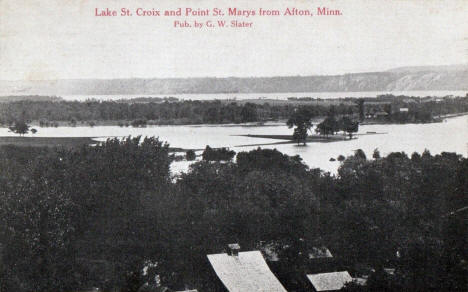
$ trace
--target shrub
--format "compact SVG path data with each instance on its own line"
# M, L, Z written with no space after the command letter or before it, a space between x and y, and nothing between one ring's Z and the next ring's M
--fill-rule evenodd
M187 161L191 161L195 160L196 156L195 152L192 150L188 150L186 153L186 159Z
M202 155L203 160L208 161L231 161L235 154L235 151L229 150L228 148L222 147L224 148L214 149L209 146L206 146L206 147Z

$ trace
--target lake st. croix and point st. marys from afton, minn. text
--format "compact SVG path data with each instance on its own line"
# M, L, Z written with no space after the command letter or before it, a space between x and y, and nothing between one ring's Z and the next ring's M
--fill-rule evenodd
M319 7L308 9L292 7L287 7L281 10L277 9L268 9L264 8L252 9L228 8L227 9L215 8L193 8L187 7L185 8L181 8L161 10L154 8L121 8L117 9L105 8L95 8L94 12L94 16L108 17L123 16L151 16L155 17L162 16L175 16L194 17L209 16L239 16L243 17L262 16L312 16L317 15L332 16L334 15L339 16L343 14L341 10L328 7Z

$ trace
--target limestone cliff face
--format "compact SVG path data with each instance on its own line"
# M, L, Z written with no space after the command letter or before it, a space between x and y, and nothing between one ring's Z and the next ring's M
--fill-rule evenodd
M315 92L354 91L398 91L421 90L468 90L468 65L459 65L455 66L415 67L399 68L383 72L360 73L330 76L261 77L257 78L189 78L157 79L111 79L107 80L85 79L36 81L0 81L0 94L30 94L53 95L120 94L171 94L194 93L248 93Z

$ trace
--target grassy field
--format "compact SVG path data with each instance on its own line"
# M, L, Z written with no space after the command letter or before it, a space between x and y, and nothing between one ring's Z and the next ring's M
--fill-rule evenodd
M0 137L0 146L7 145L11 145L29 147L64 147L69 148L78 147L84 145L88 145L100 143L99 141L93 140L93 137L29 137L14 136L10 137ZM189 150L189 149L169 147L169 152L185 152ZM204 149L190 149L196 151Z
M305 140L308 142L327 142L340 141L350 139L346 137L348 136L338 135L331 135L327 137L321 135L317 135L313 134L315 135L308 135L307 139ZM289 140L293 141L293 139L292 135L253 135L249 134L247 135L240 135L240 136L256 138L278 139L281 140Z
M87 144L87 145L97 143L89 137L27 137L15 136L13 137L0 137L0 145L14 145L21 146L44 147L75 147Z

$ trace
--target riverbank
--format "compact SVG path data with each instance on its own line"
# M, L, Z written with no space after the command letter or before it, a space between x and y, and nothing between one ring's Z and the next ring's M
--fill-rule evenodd
M13 137L0 137L0 146L7 145L11 145L27 147L60 147L71 148L78 147L84 145L92 145L98 142L91 137L26 137L17 136Z
M432 121L428 122L402 122L388 121L374 120L376 121L369 120L361 122L360 121L360 125L390 125L395 124L395 125L416 124L422 124L439 123L444 121L444 119L453 118L468 115L468 112L461 112L463 113L446 114L444 115L434 116Z
M463 112L461 113L449 114L437 116L437 118L444 119L448 118L452 118L461 116L468 115L468 112Z
M30 128L46 128L69 127L88 127L111 126L116 126L124 128L141 128L155 126L182 126L205 127L236 127L240 126L245 127L279 126L283 126L286 122L286 119L282 119L280 120L269 120L252 122L238 123L195 123L197 122L189 123L183 120L171 121L147 121L146 125L138 126L132 126L132 121L122 120L112 120L90 121L80 121L75 123L71 123L68 121L50 121L46 124L36 121L29 122ZM8 127L8 124L0 124L0 127Z
M31 121L30 126L34 128L72 127L87 127L110 126L118 126L124 128L136 128L156 126L182 126L205 127L236 127L240 126L245 127L281 126L286 124L287 119L267 120L253 122L235 123L230 122L222 123L205 123L189 122L185 119L173 119L169 120L148 120L145 125L139 126L132 126L132 121L124 120L102 120L80 121L73 123L69 121L50 121L45 125L39 121ZM371 120L365 120L359 123L362 125L413 124L434 123L441 122L445 119L468 115L468 112L461 112L463 113L445 114L447 115L434 116L434 120L430 122L405 122L401 123L393 121ZM325 116L319 116L312 119L312 124L317 124L321 122L325 119ZM0 125L7 128L10 125Z
M55 147L74 148L79 147L85 145L95 145L101 142L102 139L111 138L114 137L34 137L14 136L10 136L6 137L0 137L0 146L11 145L25 147ZM185 152L191 150L198 151L203 149L187 149L176 147L169 147L169 152Z
M306 140L306 142L327 142L340 141L349 140L348 136L338 135L331 135L327 136L317 135L313 134L315 135L309 135ZM288 140L294 143L292 135L256 135L248 134L246 135L236 135L239 136L243 137L260 138L273 139L282 140Z

